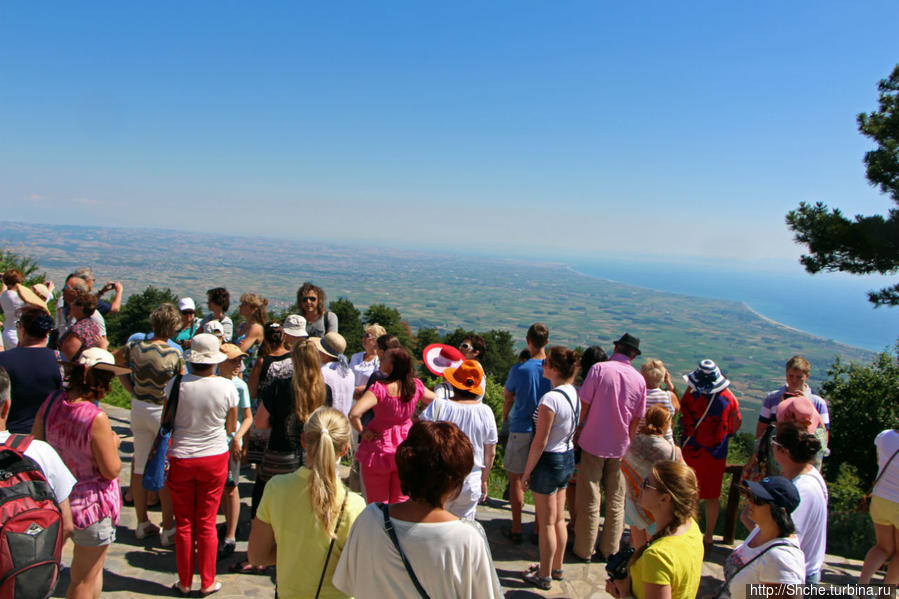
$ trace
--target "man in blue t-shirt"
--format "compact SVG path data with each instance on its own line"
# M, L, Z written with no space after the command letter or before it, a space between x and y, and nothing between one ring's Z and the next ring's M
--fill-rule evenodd
M543 361L545 357L544 349L548 342L549 335L547 327L540 323L535 323L528 329L526 340L531 359L512 367L507 378L504 388L503 420L508 423L509 437L504 456L504 467L508 475L510 487L510 502L512 514L512 526L505 534L512 541L518 543L522 541L521 528L521 514L524 497L524 491L521 478L526 465L534 428L532 416L540 398L551 389L551 382L543 376Z

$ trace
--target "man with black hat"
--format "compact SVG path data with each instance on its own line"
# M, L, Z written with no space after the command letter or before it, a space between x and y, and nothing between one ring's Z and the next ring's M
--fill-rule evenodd
M575 524L574 554L583 560L590 561L594 552L598 533L601 489L606 493L605 520L599 549L605 558L617 552L624 525L625 484L620 467L620 461L637 430L637 426L645 410L647 388L644 378L631 364L631 360L640 355L639 339L625 333L614 345L614 353L608 361L597 363L589 371L580 392L582 404L580 424L576 438L582 454L578 468L576 492L577 518Z

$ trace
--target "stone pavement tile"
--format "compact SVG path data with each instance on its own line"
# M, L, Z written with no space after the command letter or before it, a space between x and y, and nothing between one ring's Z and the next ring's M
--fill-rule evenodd
M526 539L521 545L514 545L500 533L511 520L507 502L491 499L488 505L478 507L478 520L484 527L490 542L496 568L507 598L562 597L579 599L610 598L604 591L606 575L603 562L587 564L566 558L563 581L554 581L551 591L541 591L522 581L521 574L529 565L538 561L537 547ZM174 549L159 547L158 537L139 541L134 536L135 517L133 508L124 507L117 532L117 540L108 551L104 576L103 597L115 599L173 596L170 586L177 579ZM240 491L243 498L241 525L236 554L218 564L217 577L224 589L215 595L219 599L234 597L274 597L274 584L268 576L229 573L227 569L230 564L244 557L248 532L249 498L252 482L242 476ZM115 430L123 439L120 450L124 462L120 478L123 488L129 486L132 442L129 424L129 410L104 405ZM700 597L715 592L722 579L722 564L733 546L714 545L703 563ZM860 561L828 556L824 572L824 582L842 584L856 580L861 566ZM53 597L64 597L68 582L68 569L64 570ZM532 506L526 506L523 516L525 533L530 532L533 520ZM64 553L64 564L71 563L72 543L67 543ZM151 519L159 524L159 509L151 511ZM199 584L199 578L195 576L195 591Z

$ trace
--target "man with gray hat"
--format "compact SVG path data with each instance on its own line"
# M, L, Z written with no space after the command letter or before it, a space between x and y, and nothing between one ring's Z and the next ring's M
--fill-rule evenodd
M606 505L600 551L604 558L617 553L624 526L625 485L620 466L621 459L637 431L637 426L645 410L647 388L644 378L630 363L640 354L639 339L625 333L614 345L614 352L608 361L598 363L591 367L580 390L582 406L580 423L576 436L577 444L582 450L576 489L577 518L575 524L574 554L585 562L592 559L598 534L601 488L606 494Z

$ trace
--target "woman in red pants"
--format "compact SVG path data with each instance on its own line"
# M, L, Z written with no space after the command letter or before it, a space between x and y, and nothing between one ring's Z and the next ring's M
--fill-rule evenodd
M194 572L199 570L201 580L200 595L205 596L218 591L222 585L215 580L217 546L216 515L226 478L229 452L226 431L231 434L236 430L238 395L231 381L215 375L215 366L228 358L219 350L220 342L214 335L200 334L193 338L187 357L192 373L184 376L181 381L170 454L170 465L167 482L171 496L176 525L175 550L179 580L171 587L185 597L191 592ZM166 387L166 396L170 399L173 381Z

